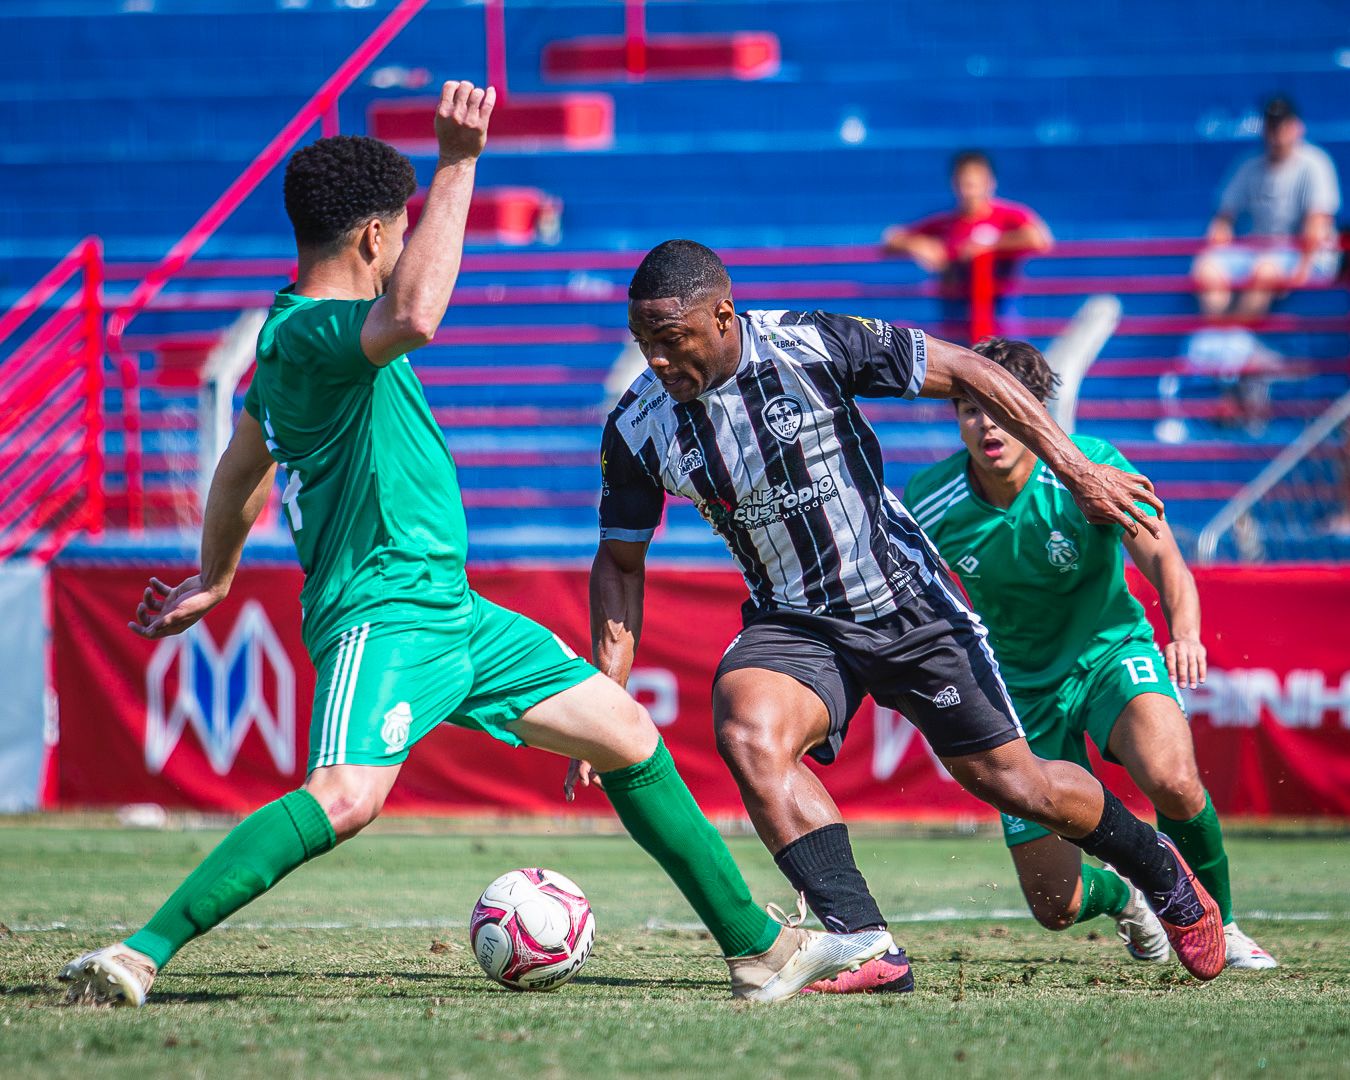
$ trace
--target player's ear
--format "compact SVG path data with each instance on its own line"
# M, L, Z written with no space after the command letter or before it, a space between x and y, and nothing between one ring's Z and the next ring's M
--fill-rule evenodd
M376 216L362 228L360 242L361 252L366 261L373 263L378 262L381 251L386 241L384 224Z
M729 297L720 301L715 311L715 320L719 331L724 334L728 332L734 324L735 316L734 302Z

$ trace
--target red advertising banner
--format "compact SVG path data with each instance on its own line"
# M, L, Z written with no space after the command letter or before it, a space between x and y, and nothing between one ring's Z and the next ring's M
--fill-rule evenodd
M54 664L60 723L56 800L63 806L157 802L166 806L245 811L294 787L303 779L314 675L300 641L299 570L286 568L244 568L228 601L188 635L146 643L125 628L150 572L173 581L190 569L70 564L52 568ZM1210 665L1208 685L1188 695L1201 770L1221 811L1248 815L1350 816L1350 654L1343 622L1350 611L1350 570L1312 569L1215 569L1198 572ZM655 570L648 577L644 634L631 688L651 712L697 798L711 815L742 815L739 795L713 745L709 686L716 662L738 629L743 586L734 571ZM606 810L602 795L584 791L570 807L560 799L565 762L541 752L509 748L481 734L443 726L415 748L387 805L400 812L598 813ZM992 812L955 785L905 718L867 702L855 718L840 760L821 774L846 815L856 818L946 817L989 818ZM584 570L522 568L475 571L472 583L483 595L544 622L581 653L589 649ZM1122 770L1106 766L1103 779L1140 804ZM1138 590L1155 617L1157 604L1146 586Z

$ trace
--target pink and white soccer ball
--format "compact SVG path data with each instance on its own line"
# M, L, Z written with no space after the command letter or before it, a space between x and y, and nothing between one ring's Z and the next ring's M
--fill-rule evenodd
M494 880L483 893L473 911L470 923L471 948L485 972L494 980L512 989L538 991L555 989L570 980L586 962L594 941L594 917L582 890L567 877L547 869L529 868L510 871Z

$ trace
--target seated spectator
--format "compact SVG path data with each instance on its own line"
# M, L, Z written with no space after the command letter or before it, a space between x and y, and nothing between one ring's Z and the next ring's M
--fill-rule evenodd
M1050 232L1038 215L1026 206L995 198L996 178L989 156L975 149L957 154L951 164L951 180L957 206L907 226L892 226L883 233L883 246L888 253L908 255L927 271L940 276L939 293L944 337L959 342L970 337L971 268L974 259L985 252L995 252L994 277L997 293L995 314L1001 321L1015 314L1014 293L1018 268L1025 255L1049 251L1053 242ZM998 329L1011 332L1005 324Z
M1263 129L1265 151L1242 162L1223 191L1218 211L1208 228L1206 249L1197 257L1193 270L1203 312L1215 318L1231 312L1249 319L1266 315L1275 296L1310 283L1323 283L1334 279L1338 265L1334 221L1341 201L1336 170L1329 156L1321 149L1304 141L1305 127L1291 101L1277 96L1265 106ZM1250 231L1240 240L1235 240L1235 227L1246 217ZM1234 302L1234 287L1242 290Z

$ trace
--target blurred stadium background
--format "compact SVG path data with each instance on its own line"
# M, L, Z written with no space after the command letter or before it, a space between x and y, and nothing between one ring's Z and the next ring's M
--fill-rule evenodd
M1024 264L1015 314L977 265L963 335L999 329L1034 339L1082 383L1062 419L1115 442L1156 484L1200 581L1211 660L1210 685L1189 695L1202 767L1221 810L1254 816L1350 817L1350 478L1350 301L1345 277L1292 291L1254 324L1201 319L1190 271L1225 176L1260 145L1262 101L1279 92L1297 101L1312 141L1350 169L1350 33L1342 4L1143 0L1039 3L745 2L506 0L51 0L0 6L10 61L0 83L6 133L0 152L0 682L0 808L158 805L242 811L294 785L304 764L312 674L298 639L298 573L275 504L257 529L231 601L188 638L150 645L123 630L146 577L191 573L204 485L248 382L252 333L293 264L278 167L291 149L323 133L369 133L396 143L429 177L431 96L444 78L488 78L506 90L481 167L465 268L439 339L415 360L458 466L469 515L474 585L585 646L585 568L594 549L599 425L627 362L624 294L630 270L653 243L683 235L717 246L731 266L741 307L822 307L934 328L942 313L934 281L911 261L882 254L881 230L949 206L948 159L975 146L995 159L1000 195L1029 204L1051 225L1056 247ZM704 804L736 816L736 794L712 747L707 704L710 670L734 630L741 586L717 540L688 505L672 505L654 548L648 627L635 681ZM446 730L418 750L391 805L406 811L603 813L598 797L566 809L556 796L562 767ZM868 707L830 784L852 815L984 820L988 813L949 784L902 717ZM874 402L865 407L885 441L891 485L957 447L946 403ZM1202 342L1245 341L1248 358L1215 372Z

